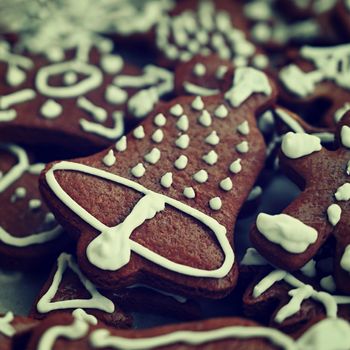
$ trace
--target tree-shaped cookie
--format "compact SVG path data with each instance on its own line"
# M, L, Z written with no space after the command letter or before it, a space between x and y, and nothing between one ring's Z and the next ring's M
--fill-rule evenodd
M83 273L98 286L107 289L117 289L141 282L160 289L186 295L201 295L209 297L221 297L228 294L235 284L237 273L233 250L233 229L237 215L249 193L263 165L265 154L264 141L256 126L255 116L273 103L276 93L272 81L263 73L252 68L238 68L235 73L232 87L226 94L209 97L181 97L162 105L147 118L142 124L107 150L87 158L51 164L41 178L41 190L50 206L64 226L70 228L78 240L77 258Z
M334 256L335 262L334 267L336 284L339 290L350 293L350 283L349 252L350 236L347 229L348 223L347 211L350 197L349 186L349 172L348 163L350 159L349 146L350 115L346 115L338 127L339 148L334 151L327 150L321 146L320 139L312 135L291 132L286 134L282 141L280 164L290 178L298 184L303 191L282 213L277 215L259 214L255 226L251 232L251 239L254 246L266 259L274 265L290 271L299 269L313 258L331 235L335 238L337 247Z

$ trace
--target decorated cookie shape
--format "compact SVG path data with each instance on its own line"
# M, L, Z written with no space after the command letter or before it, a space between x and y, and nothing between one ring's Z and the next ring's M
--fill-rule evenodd
M262 137L256 126L255 115L270 106L276 97L275 86L263 72L250 68L240 68L236 70L232 88L224 95L205 97L182 97L162 105L139 126L109 149L87 158L51 164L41 178L41 189L50 206L72 230L78 239L78 262L85 275L100 287L106 289L118 289L137 283L145 283L158 289L186 295L201 295L215 298L227 295L234 286L237 275L233 250L233 229L237 215L257 177L264 163L265 149Z
M305 46L292 53L292 62L281 69L278 74L278 78L280 85L280 102L292 110L297 112L303 116L315 116L316 119L309 120L316 125L321 125L334 128L349 107L350 93L350 84L348 78L350 69L346 62L350 54L350 44L344 44L342 45L327 47L315 47Z
M247 24L242 14L241 8L238 3L230 2L223 0L216 1L208 0L190 0L186 1L178 2L175 8L168 16L164 16L156 28L156 44L160 57L159 62L163 65L174 66L179 62L185 62L191 60L196 54L207 55L214 53L224 60L229 60L235 64L240 66L257 63L257 67L264 68L268 65L268 58L252 44L247 38L246 32L247 28ZM262 61L264 67L261 66Z
M262 213L257 218L256 225L251 232L251 241L258 251L274 265L290 271L300 268L316 255L327 239L333 234L337 247L334 256L335 262L334 266L336 286L341 291L349 293L349 284L348 248L350 241L350 236L346 230L348 219L347 210L349 195L348 190L349 134L350 117L349 115L342 120L338 127L339 139L339 148L335 151L329 151L322 147L319 138L303 133L287 133L282 140L280 163L287 175L301 187L303 191L281 214L273 215Z
M33 330L38 324L39 322L33 319L27 317L21 316L14 316L12 312L8 312L5 314L0 315L0 350L24 349L27 343L29 337Z
M101 39L91 43L82 42L76 49L59 53L53 50L48 51L50 61L41 55L14 54L5 42L0 42L0 69L3 79L0 86L0 137L5 140L42 144L53 144L77 151L81 154L105 147L124 134L124 116L127 111L129 117L134 116L138 118L145 116L161 96L173 89L173 74L156 66L146 66L143 71L127 63L120 55L111 53L113 46L109 40Z
M1 208L0 231L0 259L1 265L12 268L27 268L40 263L47 259L54 258L55 254L64 245L66 240L63 234L63 229L57 223L52 213L48 211L47 207L43 202L38 187L38 175L45 165L37 163L31 164L27 152L22 148L13 144L0 144L0 198Z
M60 315L54 316L42 322L33 335L27 350L53 350L63 349L118 349L141 350L146 349L174 349L180 347L185 350L198 349L232 350L237 349L252 350L256 349L267 350L281 349L300 350L304 349L317 350L331 350L346 349L350 343L349 333L350 329L349 323L341 319L333 318L328 318L317 323L296 340L281 332L272 328L263 327L252 321L239 318L222 318L206 320L205 321L164 326L146 330L119 330L107 328L101 324L97 324L90 316L77 310L73 316L67 315Z
M249 248L241 263L245 267L249 267L251 271L245 270L250 276L251 282L244 294L243 299L245 314L264 323L290 334L297 334L311 326L315 320L327 317L339 317L350 320L350 297L336 294L334 281L332 275L323 276L320 280L317 266L321 262L312 259L296 273L288 273L287 271L271 267L267 261L253 248Z
M43 287L38 298L35 302L30 313L31 317L38 319L43 319L55 313L70 313L79 307L106 324L119 328L129 328L132 324L132 317L124 311L143 312L147 311L160 312L169 316L178 315L176 316L187 318L195 317L197 311L197 318L200 310L195 310L195 305L185 298L167 293L163 293L143 285L136 285L121 291L110 292L98 290L93 283L86 278L77 264L75 257L67 253L62 253L58 258L56 263L47 281Z

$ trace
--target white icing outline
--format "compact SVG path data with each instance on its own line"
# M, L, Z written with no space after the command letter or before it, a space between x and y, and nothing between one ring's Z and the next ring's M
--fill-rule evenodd
M2 317L0 317L0 335L2 334L8 337L12 337L15 335L16 331L14 327L10 324L14 319L14 316L12 312L8 312Z

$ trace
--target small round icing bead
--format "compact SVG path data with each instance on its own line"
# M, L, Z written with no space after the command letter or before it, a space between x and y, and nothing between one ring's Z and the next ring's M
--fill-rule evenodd
M223 66L219 66L216 71L215 75L217 79L222 79L225 75L227 73L228 69L227 67L222 65Z
M247 198L247 201L251 201L256 199L257 198L262 195L262 188L259 186L255 186L250 192Z
M210 151L201 158L209 165L213 165L217 162L218 158L218 154L213 150Z
M199 183L205 183L208 179L208 173L204 170L202 169L200 170L196 173L193 175L194 180Z
M348 201L350 198L350 183L346 183L344 184L338 188L335 194L335 198L339 201Z
M176 123L176 127L180 130L185 132L186 131L188 130L189 126L189 121L187 115L182 115L178 120Z
M168 172L162 176L160 182L161 185L165 188L170 188L173 182L173 174L170 172Z
M318 232L312 227L305 224L298 219L286 214L270 215L264 213L260 213L257 218L256 224L259 231L265 238L274 243L279 245L288 252L298 254L305 252L311 243L312 245L317 240ZM295 232L299 232L296 236Z
M320 280L320 286L325 290L331 293L334 293L336 289L336 285L333 276L329 275L324 277Z
M126 150L127 148L127 140L126 136L123 136L116 142L115 147L117 151L122 152Z
M224 178L226 179L221 180L219 185L222 190L226 191L230 191L233 187L232 180L228 177Z
M142 125L141 125L136 128L135 128L133 132L133 136L137 139L142 139L146 136L145 135L144 129Z
M242 142L237 145L236 144L236 149L239 153L243 153L243 154L248 152L249 150L249 145L247 141L242 141Z
M139 163L131 169L131 174L136 177L138 178L142 177L145 173L146 170L143 164L141 163Z
M246 121L242 122L237 128L237 131L241 134L245 136L247 136L249 134L250 130L248 121Z
M76 83L78 79L78 77L76 73L72 71L71 71L64 74L63 79L64 84L68 85L72 85Z
M315 277L317 275L316 266L316 261L313 259L310 260L310 261L303 266L300 270L304 275L311 278L311 277Z
M216 117L221 118L226 118L228 114L228 111L225 105L223 105L223 104L219 106L215 109L214 114Z
M164 134L162 130L160 129L158 129L153 132L155 133L153 133L151 138L153 142L157 143L161 143L164 137Z
M113 166L116 162L116 158L112 149L110 150L109 150L107 154L104 156L103 160L102 160L105 165L109 167Z
M183 149L184 149L188 148L190 140L189 136L186 134L182 134L184 135L181 135L176 139L175 144L178 148Z
M347 148L350 148L350 127L346 125L343 125L341 129L341 141L343 146Z
M193 74L196 76L200 77L205 75L206 73L206 67L201 63L196 63L193 69Z
M204 103L201 97L200 96L196 96L191 105L193 109L199 111L203 109L204 107Z
M63 109L61 105L55 101L51 99L48 99L42 106L40 110L41 115L46 118L49 119L54 119L58 117L62 112Z
M185 155L181 155L175 160L174 165L174 167L179 170L181 170L185 169L188 163L188 159Z
M157 148L153 148L151 151L144 156L144 160L150 164L154 165L155 164L158 162L161 156L161 153L159 149Z
M115 105L119 105L125 103L128 97L128 96L127 92L118 87L114 85L109 85L106 89L105 93L105 97L106 101L110 103Z
M155 116L153 121L155 125L161 127L165 125L166 123L166 116L165 118L164 114L160 113Z
M28 204L28 205L31 211L32 210L36 210L40 208L42 204L41 200L39 199L31 199Z
M241 160L239 157L237 160L233 161L230 165L229 169L232 173L237 174L242 170L241 161Z
M183 113L184 112L183 107L179 104L177 104L173 106L170 109L170 113L175 116L178 117L180 117Z
M209 112L207 110L203 110L202 114L199 116L198 121L201 125L205 127L209 127L212 123L212 119Z
M292 159L296 159L313 153L321 150L322 148L320 139L318 137L304 133L299 133L289 132L282 138L282 144L281 148L284 155Z
M219 144L220 140L219 136L218 136L216 131L215 130L211 132L205 139L205 143L215 146L215 145Z
M341 217L342 210L340 206L337 204L332 204L327 208L327 212L328 220L331 224L333 226L337 225Z
M111 74L116 74L121 71L124 65L124 62L121 56L117 55L108 54L102 56L101 59L100 63L102 68L106 73Z
M222 202L220 198L219 197L215 197L211 199L210 198L209 205L212 210L220 210L222 206Z
M340 261L340 266L346 271L350 273L350 244L348 244L345 248L344 252Z
M185 188L184 189L183 194L186 198L191 199L195 198L195 192L193 188L191 187L187 187Z

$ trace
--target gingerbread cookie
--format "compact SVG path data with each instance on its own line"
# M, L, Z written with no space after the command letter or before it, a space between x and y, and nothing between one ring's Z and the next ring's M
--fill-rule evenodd
M135 124L137 118L144 117L152 108L161 96L173 90L173 74L163 69L153 66L146 66L142 71L126 62L120 55L112 53L113 45L108 39L97 39L91 42L82 42L77 48L67 51L47 50L48 61L44 56L15 53L5 42L0 42L0 68L3 78L0 87L0 136L3 140L16 141L34 144L48 144L65 147L80 155L106 147L123 134L124 130ZM129 117L124 127L124 116L127 112Z
M49 261L55 258L55 256L66 243L62 227L58 225L53 215L47 208L43 202L38 187L38 179L41 171L46 165L39 163L31 163L29 156L23 148L13 144L0 144L0 205L1 209L0 230L0 261L1 265L12 269L25 268L37 266L44 261Z
M291 60L290 64L284 66L278 73L278 78L280 85L280 102L291 110L296 112L305 118L312 117L309 121L315 125L320 125L334 128L344 114L349 108L350 93L349 88L350 86L347 77L349 73L349 68L344 60L350 53L350 44L344 44L342 45L327 47L315 47L305 46L296 51L291 52Z
M332 235L338 244L334 256L335 262L334 267L337 288L342 292L349 293L349 285L348 246L350 242L350 236L347 232L347 219L346 210L348 203L348 173L349 149L348 131L350 123L350 115L346 115L338 126L338 134L339 148L335 151L329 151L322 147L319 138L309 134L289 132L283 137L281 150L280 164L287 174L303 191L281 214L275 215L260 213L250 235L254 247L274 265L290 271L300 268L316 255L327 239Z
M224 95L208 97L182 97L161 106L130 134L118 141L114 147L88 158L51 164L41 178L41 189L50 206L66 226L70 226L78 241L78 262L84 274L102 289L118 289L137 283L145 283L158 289L185 295L199 295L216 298L224 296L234 287L237 275L232 247L232 230L239 210L249 193L264 162L264 142L256 126L255 116L274 102L276 92L273 82L263 73L252 68L240 68L235 71L235 77L231 89Z

